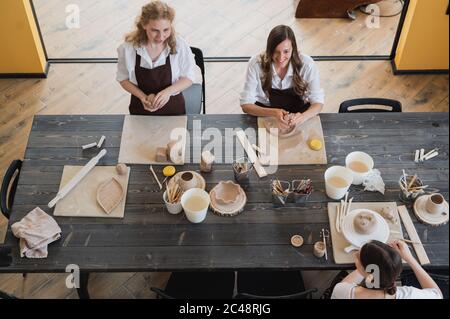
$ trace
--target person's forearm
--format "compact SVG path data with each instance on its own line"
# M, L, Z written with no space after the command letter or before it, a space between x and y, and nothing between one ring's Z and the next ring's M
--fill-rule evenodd
M261 107L254 104L244 104L242 105L241 105L243 112L250 115L263 117L266 116L275 116L274 109L271 108Z
M190 79L182 77L177 81L166 89L170 94L170 95L174 95L183 91L192 85L193 83Z
M134 84L128 80L126 80L121 82L120 83L120 84L124 90L135 96L139 99L141 100L146 98L146 94Z
M311 105L308 110L302 113L302 115L309 119L315 116L321 112L323 108L323 104L319 103L315 103Z
M414 258L412 258L412 259L408 261L408 263L413 271L418 281L423 289L431 288L434 289L438 289L440 292L440 289L436 283L430 276Z

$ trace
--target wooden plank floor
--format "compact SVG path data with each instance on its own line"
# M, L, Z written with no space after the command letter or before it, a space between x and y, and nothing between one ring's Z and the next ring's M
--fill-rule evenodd
M299 0L188 0L166 0L177 10L176 29L191 45L201 48L207 56L252 56L256 50L263 49L269 32L275 25L284 24L291 26L295 30L301 49L312 55L390 55L400 16L380 18L379 28L368 28L366 22L368 16L358 11L356 20L344 19L295 19L295 11ZM51 58L97 58L116 57L116 49L123 39L123 35L132 29L135 18L139 13L142 5L149 0L81 0L75 1L80 10L80 28L68 29L65 23L68 16L66 6L74 2L71 0L33 0L48 53ZM383 0L387 3L395 3L399 0ZM322 41L327 38L334 41Z

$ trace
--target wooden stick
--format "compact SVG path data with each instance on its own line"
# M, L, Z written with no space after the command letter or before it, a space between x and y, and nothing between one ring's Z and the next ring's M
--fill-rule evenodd
M410 189L412 185L413 185L417 178L417 175L415 174L409 183L407 187L407 189Z
M413 246L415 250L419 260L422 265L431 263L418 235L417 231L405 206L399 206L398 211L407 232L412 241L417 242Z
M150 170L152 173L156 181L157 182L160 189L161 191L163 187L162 186L151 164L150 166Z
M336 220L335 225L337 232L341 233L340 224L340 205L338 205L340 204L336 205Z
M248 157L253 164L255 169L257 173L260 178L265 177L268 175L264 168L261 165L257 156L245 134L243 130L238 130L237 132L236 130L236 135L248 156Z

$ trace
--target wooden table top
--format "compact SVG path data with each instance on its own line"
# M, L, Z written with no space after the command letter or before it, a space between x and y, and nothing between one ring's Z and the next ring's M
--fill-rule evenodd
M249 200L244 211L238 216L229 218L217 216L210 211L202 224L191 224L183 214L171 215L165 210L161 192L146 165L132 165L124 219L68 218L55 217L62 230L62 238L49 246L49 256L45 259L26 259L19 256L18 239L8 230L5 245L11 247L12 260L9 265L0 265L0 272L64 272L67 264L77 264L82 271L102 272L197 270L294 269L350 269L353 265L338 265L333 262L332 248L328 247L329 260L313 257L313 244L320 239L319 231L323 228L329 229L327 203L331 200L325 196L323 174L327 167L334 165L344 165L345 155L353 151L365 151L373 156L376 168L380 170L386 186L386 195L375 192L361 192L361 188L352 187L351 192L355 202L394 201L400 204L398 181L403 169L417 174L426 184L436 188L448 199L449 165L449 128L448 113L362 113L356 114L321 114L329 165L296 165L279 167L277 173L260 180L253 171L249 184L243 185ZM37 205L51 215L54 209L47 209L47 204L57 193L64 165L83 165L92 157L98 153L98 149L82 151L81 146L99 140L102 134L106 136L105 147L108 152L98 165L117 165L124 115L69 116L35 116L31 131L9 225L22 218ZM214 165L214 172L204 175L209 190L222 180L234 180L230 162L235 155L229 152L234 144L241 151L239 143L230 133L233 128L257 128L256 118L244 115L195 115L188 118L188 131L204 131L203 141L196 137L190 144L190 154L199 154L200 146L210 142L207 128L216 128L224 134L222 149L227 163ZM449 252L449 225L434 228L418 223L410 207L408 208L431 262L428 268L448 268ZM305 205L288 204L284 207L277 207L271 202L270 183L273 178L285 180L312 178L315 190ZM439 146L439 156L422 164L413 163L415 150L422 147L428 150ZM289 241L294 234L302 234L306 243L300 248L294 248ZM185 165L182 170L199 170L199 163ZM163 167L154 166L159 177Z

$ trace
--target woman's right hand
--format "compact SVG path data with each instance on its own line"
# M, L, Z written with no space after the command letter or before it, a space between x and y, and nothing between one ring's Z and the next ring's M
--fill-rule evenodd
M411 261L415 261L415 260L408 246L404 241L400 240L395 240L391 242L390 241L389 245L400 254L401 258L409 264Z
M278 109L273 109L274 113L274 117L277 119L278 127L281 129L288 129L290 126L289 122L285 119L285 115L290 114L286 110L277 108Z
M141 99L141 101L145 110L152 112L156 111L157 110L153 105L153 103L155 96L154 94L151 94L147 96L144 95Z

